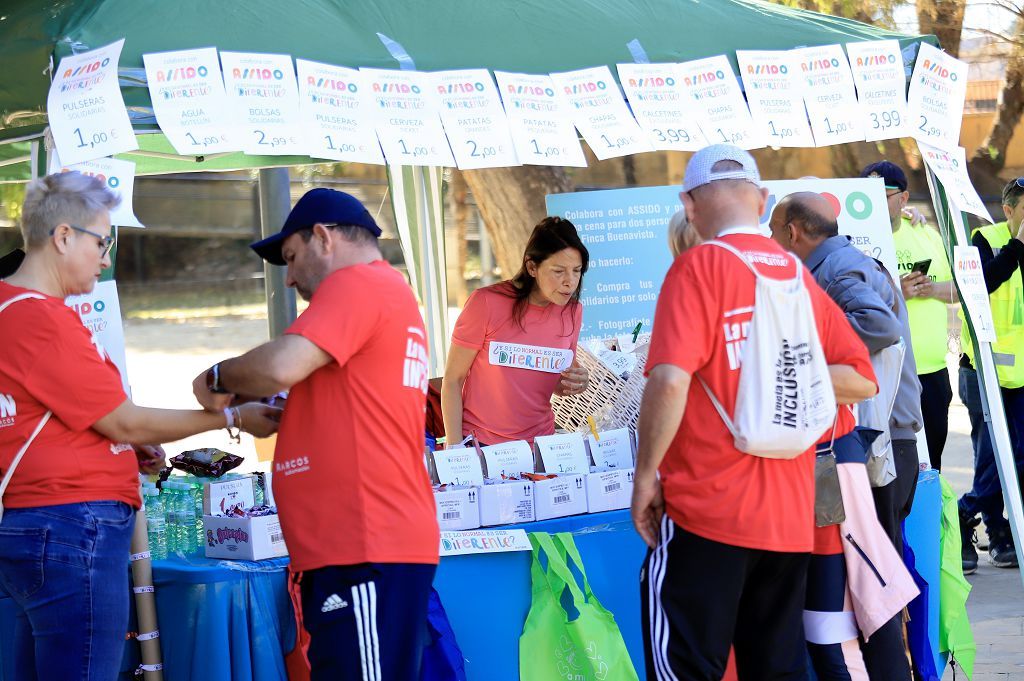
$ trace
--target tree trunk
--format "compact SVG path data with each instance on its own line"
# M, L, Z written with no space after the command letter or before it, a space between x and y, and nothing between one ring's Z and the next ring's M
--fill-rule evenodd
M573 191L574 184L562 167L522 166L465 171L463 175L484 220L490 237L502 278L509 278L519 270L525 245L535 225L546 216L545 196L551 193L563 193Z
M919 30L921 34L933 34L938 38L941 48L954 57L958 57L961 38L966 0L916 0L916 7L919 23Z
M1007 150L1015 130L1024 112L1024 45L1016 44L1008 61L1002 88L999 97L992 127L982 144L975 151L969 162L969 166L976 185L983 191L998 192L1003 184L997 175L1005 168ZM1018 22L1018 29L1024 28L1024 22Z
M467 233L467 224L469 216L469 209L467 203L468 188L462 172L458 170L453 170L450 177L448 197L450 210L453 217L455 232L455 254L454 263L450 258L447 275L449 296L458 307L462 307L468 297L468 293L465 276L468 256Z

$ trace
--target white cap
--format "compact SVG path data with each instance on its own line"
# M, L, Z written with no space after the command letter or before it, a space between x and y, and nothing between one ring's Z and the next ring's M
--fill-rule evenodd
M687 192L714 181L735 179L748 181L760 187L760 178L755 159L746 151L733 145L725 144L716 144L702 148L689 160L686 170L683 185L683 191ZM742 168L717 171L712 171L713 166L722 161L733 161L739 164Z

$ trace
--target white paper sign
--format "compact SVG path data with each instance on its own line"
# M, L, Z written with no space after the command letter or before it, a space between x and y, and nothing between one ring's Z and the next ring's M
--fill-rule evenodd
M568 369L572 362L574 355L573 350L491 341L488 353L489 363L493 365L537 371L556 374Z
M728 143L747 149L763 147L765 143L755 128L735 75L728 59L722 55L678 64L676 77L695 105L694 113L709 144Z
M232 52L221 52L221 59L227 96L242 150L250 155L302 155L306 153L300 121L297 86L291 57L286 55Z
M616 83L607 65L562 73L552 73L551 77L567 105L571 120L586 140L594 154L601 160L638 153L653 151L653 147L642 132L627 107Z
M949 55L926 43L921 43L908 93L908 106L914 137L920 141L951 152L958 147L968 78L968 64Z
M503 475L508 476L518 476L522 473L534 473L534 459L532 449L526 441L511 441L502 444L483 447L480 449L483 453L489 478L499 478Z
M469 70L444 71L427 74L434 93L438 100L441 119L459 169L472 169L515 166L520 164L516 155L509 125L496 88L489 72L485 69L467 69Z
M177 152L182 155L198 155L236 151L240 148L228 125L229 111L216 47L191 50L145 54L143 58L153 109L161 129Z
M800 76L799 61L792 51L737 51L737 57L750 111L755 125L768 144L777 147L814 147L815 143L808 120L803 100L803 80Z
M374 129L374 116L368 87L362 74L357 70L305 60L296 59L300 115L302 120L306 153L312 157L381 165L385 162Z
M433 454L439 484L462 485L483 485L483 479L482 464L475 448L458 448L454 449L436 450Z
M133 194L134 176L136 164L130 161L108 158L97 159L69 166L63 164L56 150L50 156L48 174L53 174L58 172L77 171L87 175L95 176L103 182L109 190L121 197L121 202L110 214L111 225L126 227L144 227L133 212Z
M535 443L546 473L565 474L585 474L590 472L589 463L582 435L579 432L535 437Z
M103 48L63 58L54 73L47 99L47 114L55 145L66 164L74 164L137 149L137 143L118 84L118 61L125 40L121 39Z
M846 46L859 100L861 113L861 125L867 141L874 141L912 136L912 129L906 98L904 63L898 40L884 40L848 43Z
M83 324L92 334L94 344L102 357L109 357L120 372L125 393L131 395L127 380L124 332L116 284L113 280L98 282L91 293L66 298L64 303L79 314Z
M864 140L855 88L849 64L841 45L828 45L795 50L804 83L804 98L816 143L819 147Z
M678 86L678 74L675 64L619 64L617 68L621 85L629 101L635 119L655 149L664 150L697 151L708 143L693 114L694 104L688 94Z
M437 100L428 92L429 84L426 74L419 72L364 68L360 71L365 75L369 87L377 134L389 165L456 166L437 110Z
M440 553L441 557L481 553L494 553L514 551L531 551L532 547L525 530L516 529L512 530L486 530L444 531L440 532Z
M918 141L918 145L922 158L937 176L944 186L949 200L959 209L973 214L992 222L992 218L969 178L967 171L966 151L962 146L950 151L931 146Z
M595 439L592 434L587 436L587 440L594 465L620 469L633 468L633 457L630 433L627 428L616 429L599 433L600 440Z
M532 75L495 71L494 73L506 111L517 156L521 163L535 165L585 167L586 162L573 125L564 109L561 98L557 96L553 82L549 75Z
M982 264L977 247L956 245L954 249L954 276L959 287L961 299L967 307L978 341L991 343L997 340L988 292L985 282Z

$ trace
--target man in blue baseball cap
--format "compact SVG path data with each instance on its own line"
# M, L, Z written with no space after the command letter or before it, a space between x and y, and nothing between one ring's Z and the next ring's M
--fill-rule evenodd
M282 336L237 357L219 362L195 379L193 392L206 409L222 410L239 395L267 397L289 389L275 449L273 486L293 571L301 573L302 615L311 639L308 655L314 678L419 680L423 641L427 641L426 616L430 588L438 560L439 534L432 491L422 459L425 403L428 376L425 331L416 300L402 275L383 260L377 241L381 230L359 200L343 192L318 187L297 201L280 232L251 246L266 261L287 267L286 283L311 303Z

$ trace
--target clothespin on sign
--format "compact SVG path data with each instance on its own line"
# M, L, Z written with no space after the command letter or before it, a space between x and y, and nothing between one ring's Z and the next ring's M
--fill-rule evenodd
M592 415L588 415L587 420L590 429L592 434L597 442L601 441L600 440L600 435L599 435L595 419Z
M640 333L642 326L642 322L638 322L638 323L634 328L632 334L632 340L634 344L635 344Z

